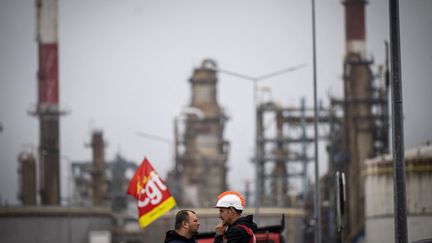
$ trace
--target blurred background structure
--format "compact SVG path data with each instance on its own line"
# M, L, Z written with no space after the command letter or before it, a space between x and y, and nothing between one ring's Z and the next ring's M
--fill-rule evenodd
M173 228L175 209L144 229L138 229L135 200L125 194L129 181L142 159L147 156L164 179L180 208L191 208L199 214L202 231L211 231L218 220L217 210L212 208L219 193L231 189L242 192L248 202L246 213L258 213L260 226L278 223L281 213L287 218L284 234L287 243L308 243L314 240L314 228L319 224L322 230L322 242L391 242L393 238L393 191L391 150L390 77L389 70L387 1L346 0L342 2L321 2L317 4L319 104L317 118L320 153L321 223L313 219L314 178L311 162L316 158L311 145L314 141L313 131L312 82L310 71L310 4L303 1L226 1L210 2L180 1L175 3L166 1L78 1L36 0L35 4L18 1L2 0L0 4L0 86L0 242L162 242L166 230ZM432 113L427 107L432 101L431 91L432 33L431 1L417 0L409 3L401 2L402 56L406 136L407 211L409 242L432 237L431 159ZM335 171L345 172L348 197L344 216L345 228L341 234L335 228ZM297 67L263 76L253 76L261 70L274 70L281 66ZM26 113L36 117L40 126L30 117ZM65 109L62 104L72 105L72 109ZM268 76L273 79L258 83ZM278 75L293 70L289 75Z
M175 166L168 178L168 186L173 189L174 198L184 207L209 207L214 206L214 199L222 192L227 190L227 167L226 163L229 150L229 144L224 138L224 129L227 118L223 109L219 105L217 99L217 83L216 72L211 68L215 68L216 64L213 60L204 60L201 67L195 69L190 81L191 85L191 99L190 106L185 109L174 121L175 157Z

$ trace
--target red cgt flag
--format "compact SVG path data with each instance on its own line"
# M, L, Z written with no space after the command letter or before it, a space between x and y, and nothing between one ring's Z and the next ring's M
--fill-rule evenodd
M145 157L143 161L130 181L128 191L127 193L137 199L138 215L140 228L143 228L167 212L177 204L169 191L164 182Z

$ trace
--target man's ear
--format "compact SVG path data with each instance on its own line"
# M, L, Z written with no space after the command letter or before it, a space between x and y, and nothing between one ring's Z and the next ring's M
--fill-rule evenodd
M185 228L187 228L188 223L189 225L188 221L184 220L182 223L182 226Z

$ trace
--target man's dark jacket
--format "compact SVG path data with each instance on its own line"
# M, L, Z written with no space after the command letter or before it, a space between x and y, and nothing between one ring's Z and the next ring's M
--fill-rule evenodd
M253 231L251 232L256 232L257 228L257 224L253 222L253 215L249 215L247 216L238 218L232 225L228 226L228 228L224 234L223 236L219 235L215 237L214 243L218 243L223 242L223 238L225 238L226 239L228 243L249 243L251 237L248 233L243 227L239 226L240 224L245 226L251 229Z
M171 231L166 232L166 236L164 242L165 243L196 243L195 237L190 239L180 235L176 232L173 230L169 230Z

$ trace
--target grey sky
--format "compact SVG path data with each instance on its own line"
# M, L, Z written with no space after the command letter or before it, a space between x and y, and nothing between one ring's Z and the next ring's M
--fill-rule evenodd
M305 68L264 81L259 85L272 87L272 97L284 105L299 105L301 96L306 96L308 105L312 106L312 42L310 1L296 0L248 0L154 1L132 0L59 0L60 104L72 112L61 119L61 148L63 169L68 160L90 160L92 151L83 145L89 142L91 131L96 128L104 130L104 136L108 143L105 156L109 161L118 152L128 159L140 162L146 155L163 177L173 165L172 147L168 144L136 136L138 130L173 140L173 119L189 103L190 91L189 77L204 58L213 58L220 67L250 76L258 76L301 63L309 64ZM38 148L38 120L27 115L26 111L37 102L37 44L35 40L35 2L28 0L0 0L0 121L4 128L0 135L0 200L16 204L17 182L17 156L20 151ZM411 147L432 139L432 110L428 107L432 100L432 48L431 17L432 0L400 0L402 65L405 120L405 145ZM253 180L253 167L249 161L253 153L254 122L252 82L220 74L218 86L218 100L231 117L226 126L226 137L231 144L229 183L233 189L244 190L244 180ZM328 92L341 95L342 60L344 53L344 14L340 0L316 0L317 34L318 96L327 104ZM384 40L388 39L388 0L371 0L367 7L367 49L377 65L384 62ZM325 169L325 155L321 154L320 162ZM62 188L67 181L63 178Z

